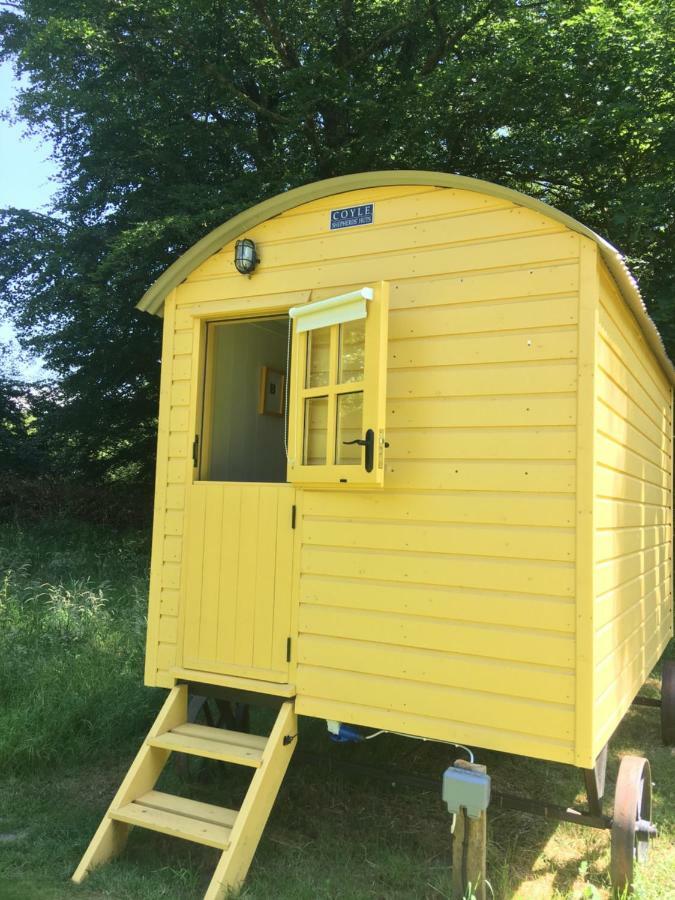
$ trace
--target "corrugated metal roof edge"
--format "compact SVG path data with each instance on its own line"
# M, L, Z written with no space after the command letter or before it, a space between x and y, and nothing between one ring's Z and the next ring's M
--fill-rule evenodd
M275 196L252 207L235 216L209 233L178 258L150 287L137 305L138 310L160 315L165 298L171 290L183 281L194 269L229 242L264 221L300 205L329 196L355 190L386 186L405 185L425 185L474 191L504 199L546 215L595 242L599 247L602 257L626 302L633 313L645 337L671 382L675 385L675 368L668 356L659 332L649 315L636 283L619 251L603 238L570 216L538 200L508 188L482 180L451 174L417 170L393 170L346 175L311 183Z

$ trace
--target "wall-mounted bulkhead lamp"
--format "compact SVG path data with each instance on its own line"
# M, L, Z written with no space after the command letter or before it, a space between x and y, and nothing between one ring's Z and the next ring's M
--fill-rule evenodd
M235 248L235 258L234 260L236 269L242 274L249 275L254 271L259 261L256 250L255 244L250 238L236 241Z

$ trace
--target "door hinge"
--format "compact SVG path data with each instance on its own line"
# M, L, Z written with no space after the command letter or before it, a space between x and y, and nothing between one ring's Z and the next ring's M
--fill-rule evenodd
M292 530L296 528L296 504L292 505L291 518L291 524Z
M286 656L287 662L291 662L291 637L287 637L286 648Z
M195 469L198 465L199 443L199 435L195 435L192 447L193 466Z

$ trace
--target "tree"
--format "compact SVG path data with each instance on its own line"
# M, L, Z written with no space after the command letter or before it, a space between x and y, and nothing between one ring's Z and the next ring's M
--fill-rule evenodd
M14 368L11 351L8 345L0 343L0 476L34 474L36 467L36 456L29 428L29 394L26 386L21 383Z
M672 248L675 213L672 9L667 0L427 0L18 0L0 5L1 54L31 81L19 98L18 111L29 127L53 138L64 181L51 218L16 210L6 210L0 232L0 282L27 346L39 351L59 376L63 400L48 416L50 432L68 442L72 468L102 477L132 470L143 476L151 470L158 375L158 325L132 309L148 285L181 252L210 229L250 204L298 184L334 175L383 168L427 168L486 178L538 196L594 227L626 253L671 350L675 352L675 318L667 259Z

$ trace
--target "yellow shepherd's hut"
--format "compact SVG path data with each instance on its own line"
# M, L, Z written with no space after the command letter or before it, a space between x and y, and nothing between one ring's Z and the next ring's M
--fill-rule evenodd
M121 848L129 825L139 824L220 847L224 852L207 897L216 898L243 879L294 747L296 714L545 759L590 770L672 635L672 403L675 372L618 251L587 228L542 202L480 180L429 172L393 171L339 177L292 190L245 211L206 236L165 271L138 306L164 319L155 513L145 683L171 689L168 699L75 875L77 880ZM176 750L251 766L256 772L240 813L159 793L153 787L169 754ZM189 722L188 699L196 686L278 698L279 715L269 738Z

